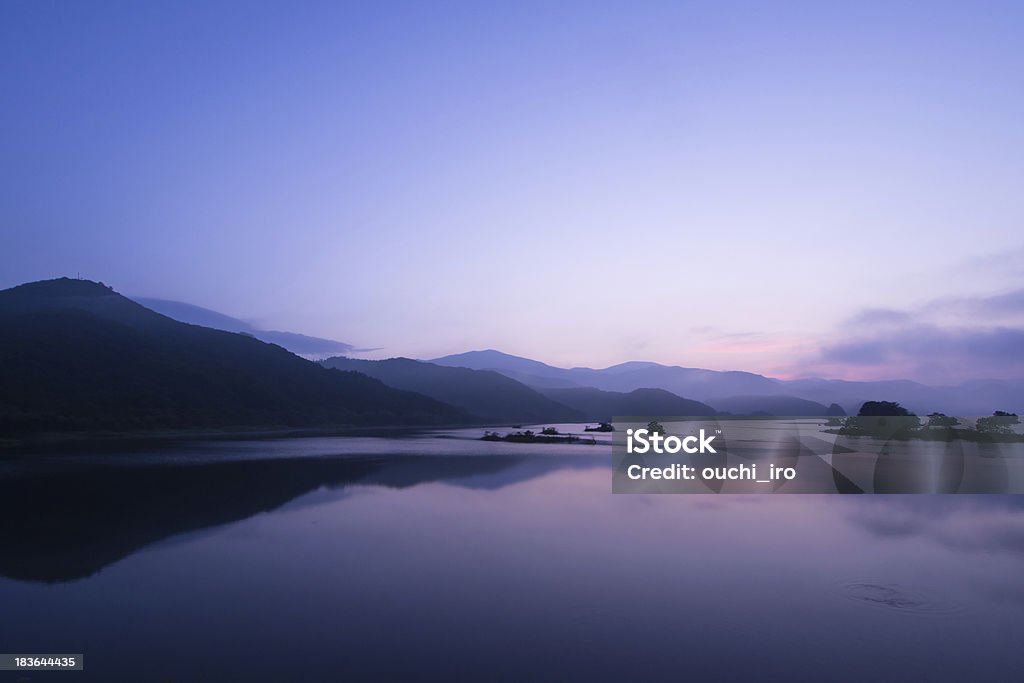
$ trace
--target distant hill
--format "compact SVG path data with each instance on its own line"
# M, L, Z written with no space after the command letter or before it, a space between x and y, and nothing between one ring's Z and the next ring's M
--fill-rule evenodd
M817 402L790 396L737 396L716 400L715 406L721 411L737 415L751 415L821 417L828 415L829 407Z
M777 380L752 373L736 371L718 371L662 365L657 363L633 361L602 369L580 368L565 369L493 350L484 350L447 356L430 361L442 365L496 370L538 388L577 386L592 387L610 391L627 392L641 388L660 388L681 396L687 396L700 401L711 401L715 398L737 395L783 393L783 385Z
M541 390L545 395L582 413L588 421L610 421L615 416L713 416L717 411L712 407L700 402L683 398L662 389L637 389L627 393L606 391L593 388L551 388Z
M236 332L249 335L266 342L279 345L295 354L318 358L328 355L349 353L356 350L353 346L336 340L314 337L292 332L259 329L243 321L212 310L183 302L154 298L133 297L133 300L150 309L178 321L231 332Z
M463 422L468 418L461 410L422 395L394 389L362 374L327 369L252 337L181 323L143 307L97 282L61 279L32 283L0 291L0 429L5 433L243 427L302 427Z
M1005 410L1019 413L1024 411L1024 379L1004 379L972 380L949 386L930 386L908 380L856 381L815 379L789 381L789 393L824 403L835 402L843 406L848 413L855 414L865 401L878 400L888 400L898 402L921 416L937 410L951 415L970 416L989 415L996 410Z
M374 361L337 357L320 361L326 367L356 371L378 379L389 386L417 392L456 406L487 421L522 423L549 421L570 421L582 419L580 413L556 402L520 382L493 371L441 366L426 362L402 358Z
M757 394L768 395L785 391L778 381L752 373L736 371L718 371L662 365L653 363L626 363L601 370L578 368L570 370L572 379L580 384L616 391L629 391L636 388L651 387L661 388L682 396L712 403L718 398L736 395Z
M782 380L742 371L718 371L637 361L628 362L602 369L582 368L560 368L491 349L447 356L431 361L443 365L495 370L540 390L561 387L590 387L612 391L626 392L641 388L658 388L718 407L725 401L775 396L801 399L824 405L836 403L850 414L855 414L863 402L871 400L897 401L920 415L935 411L964 416L990 415L994 410L1024 412L1024 379L973 380L949 386L932 387L908 380L856 381L817 379ZM754 412L771 412L761 404Z
M473 351L442 357L428 361L437 365L468 368L482 370L494 370L504 373L508 372L534 376L540 378L554 378L561 379L569 371L537 361L508 354L491 349L479 351Z

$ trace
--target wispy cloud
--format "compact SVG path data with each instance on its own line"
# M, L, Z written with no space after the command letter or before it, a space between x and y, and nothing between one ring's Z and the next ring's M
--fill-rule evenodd
M802 367L818 373L861 378L905 377L934 384L940 384L975 378L1024 377L1024 288L988 296L952 297L933 300L913 310L867 309L849 318L838 330L834 340L823 344L814 358Z

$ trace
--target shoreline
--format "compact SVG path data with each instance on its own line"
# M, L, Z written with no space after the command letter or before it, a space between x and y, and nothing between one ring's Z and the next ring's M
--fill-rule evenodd
M398 436L437 429L459 429L477 426L470 424L402 425L393 425L320 427L281 427L259 428L255 427L176 429L118 432L63 432L40 433L25 436L0 439L0 458L10 455L14 451L23 449L29 453L64 450L78 446L95 446L99 445L124 446L131 444L154 444L184 441L234 441L341 436Z
M41 453L67 451L82 447L96 447L115 449L137 446L148 446L178 442L272 440L279 439L358 436L369 437L398 437L437 430L504 428L522 428L522 423L483 422L410 425L406 424L322 427L247 427L172 429L118 432L52 432L13 437L0 437L0 459L16 458L22 453L27 456Z

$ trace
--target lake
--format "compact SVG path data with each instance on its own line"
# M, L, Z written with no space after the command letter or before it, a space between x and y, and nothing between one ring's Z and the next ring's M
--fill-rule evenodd
M516 680L859 680L1019 680L1024 632L1024 496L612 495L608 435L596 434L601 445L484 443L478 429L402 435L179 443L110 452L57 453L0 461L0 653L84 653L85 672L31 673L31 681L321 681L397 679Z

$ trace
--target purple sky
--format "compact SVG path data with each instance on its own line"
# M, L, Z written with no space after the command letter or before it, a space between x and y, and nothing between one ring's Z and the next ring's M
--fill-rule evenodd
M1 285L76 273L114 285L120 292L186 301L276 328L335 338L388 355L424 357L490 347L563 365L601 366L632 359L792 376L953 378L1023 376L1024 150L1024 6L1019 3L360 3L81 3L7 2L0 5L0 127Z

